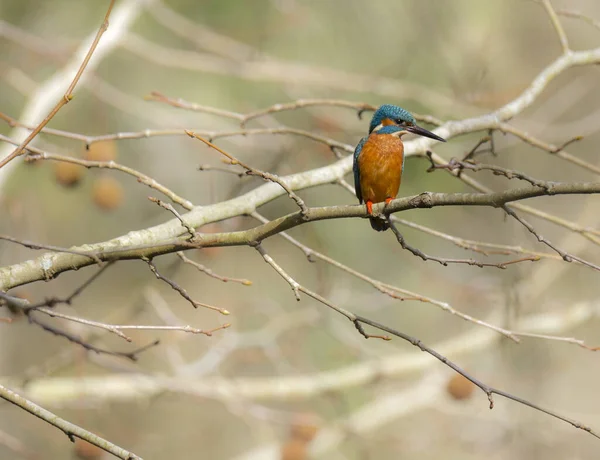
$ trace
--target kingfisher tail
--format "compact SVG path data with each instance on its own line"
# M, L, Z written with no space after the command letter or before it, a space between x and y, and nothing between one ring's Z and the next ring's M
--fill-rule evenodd
M369 218L370 223L372 228L375 230L380 232L389 229L389 224L386 219L378 216L374 216Z

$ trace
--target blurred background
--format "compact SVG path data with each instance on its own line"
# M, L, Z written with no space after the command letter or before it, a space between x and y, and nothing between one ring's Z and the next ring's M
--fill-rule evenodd
M194 299L228 309L231 316L193 307L139 261L120 262L110 268L60 312L113 324L187 325L209 330L229 321L232 326L209 337L177 331L126 331L134 343L81 324L40 317L106 350L130 351L160 338L161 344L140 354L138 361L89 352L14 315L10 324L0 323L0 380L61 416L147 459L390 459L397 458L584 459L599 451L598 439L555 419L499 397L491 412L486 397L439 362L398 339L365 341L347 320L306 296L297 303L288 285L250 247L192 250L186 255L221 276L250 280L252 284L215 279L169 255L155 260L160 271L185 288ZM182 134L182 128L206 131L240 130L237 120L148 100L152 92L231 112L244 113L303 98L325 98L372 104L391 103L448 121L489 113L519 95L539 72L561 54L560 42L542 5L526 0L398 0L267 0L145 1L118 0L108 28L119 36L95 56L73 99L51 122L49 127L90 136L151 130L176 130L179 134L94 143L89 150L81 139L40 134L32 144L53 153L91 160L113 160L147 174L198 206L231 199L262 184L261 179L227 173L219 153ZM377 235L363 219L345 219L302 225L289 233L303 244L377 281L419 294L432 301L398 300L322 260L309 262L302 251L279 236L268 239L263 246L294 279L340 306L420 338L483 381L600 429L599 368L596 353L565 341L523 337L520 344L443 310L450 308L507 329L576 338L591 346L600 346L598 273L588 268L551 259L509 265L506 270L425 262L400 248L391 232ZM172 215L146 198L160 195L119 171L79 167L50 161L24 162L19 159L0 176L0 233L31 241L65 247L101 241L170 220ZM37 124L66 89L61 72L85 52L106 11L108 1L6 0L0 3L0 112L26 124ZM535 104L510 123L549 143L560 144L578 134L585 138L569 147L569 153L599 167L600 68L586 66L570 69L554 80ZM0 406L0 459L108 458L6 402ZM329 146L290 134L219 138L218 145L256 168L283 175L325 166L338 160ZM406 212L397 216L461 238L549 252L525 229L496 209L442 208ZM367 131L369 112L360 120L353 109L336 107L313 107L268 115L249 122L248 128L295 127L354 146ZM544 180L597 181L595 174L506 135L495 133L497 156L481 155L481 161L519 170ZM584 18L560 17L574 50L600 47L600 4L594 0L555 0L554 7L584 14ZM581 226L600 230L599 197L570 196L538 198L527 204ZM427 174L428 162L422 158L407 159L400 196L429 191L471 191L466 185L442 171ZM68 295L95 272L94 266L10 291L33 301ZM600 250L580 235L537 218L529 218L538 231L562 249L599 263ZM508 257L469 252L435 236L400 226L408 242L427 253L444 257L468 257L498 261ZM309 206L356 203L355 197L337 184L299 192ZM457 137L435 151L446 158L464 156L486 132ZM7 242L0 242L0 267L22 262L41 253ZM240 217L202 227L201 232L232 231L257 225L252 218ZM290 198L282 197L258 209L267 219L296 210ZM519 185L481 172L476 178L497 191ZM0 134L19 140L26 132L0 120ZM39 103L56 87L62 88L43 110ZM14 147L0 143L2 158ZM0 317L12 315L0 306Z

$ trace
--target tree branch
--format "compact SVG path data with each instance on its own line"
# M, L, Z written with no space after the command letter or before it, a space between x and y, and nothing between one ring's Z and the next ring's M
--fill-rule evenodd
M4 386L0 385L0 397L61 430L73 442L75 442L75 437L82 439L124 460L143 460L139 456L120 447L82 428L59 417L55 414L34 403L12 391Z

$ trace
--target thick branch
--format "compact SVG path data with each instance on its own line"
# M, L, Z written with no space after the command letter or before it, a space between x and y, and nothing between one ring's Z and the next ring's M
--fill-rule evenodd
M367 217L365 205L308 208L306 213L296 212L244 231L203 234L199 232L191 242L179 219L145 230L134 232L104 243L90 244L72 249L91 252L104 261L147 258L197 247L254 245L271 236L305 223L329 219ZM394 213L411 209L445 206L482 206L501 207L510 202L547 195L586 194L600 193L600 182L565 183L544 182L544 187L533 186L492 193L425 193L415 196L396 199L386 206L379 204L373 207L374 212ZM53 278L63 272L83 267L96 262L86 256L67 253L44 254L36 259L0 269L0 290L6 290L30 282ZM214 205L194 209L182 217L193 227L198 227L207 223L243 214L251 214L262 198L266 202L270 196L280 195L283 191L278 184L268 183L240 197ZM301 183L304 173L285 178L290 185ZM329 167L311 172L316 175Z

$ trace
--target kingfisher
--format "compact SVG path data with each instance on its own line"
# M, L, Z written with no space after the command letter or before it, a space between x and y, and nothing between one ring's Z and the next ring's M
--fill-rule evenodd
M386 231L389 227L388 221L379 216L373 215L372 204L382 202L387 204L396 198L401 182L401 178L404 166L404 146L401 138L404 134L413 133L446 143L444 139L417 125L413 116L407 110L394 105L386 104L379 107L375 112L369 125L369 135L361 139L354 152L353 168L355 185L355 193L360 203L366 204L371 226L377 231Z

